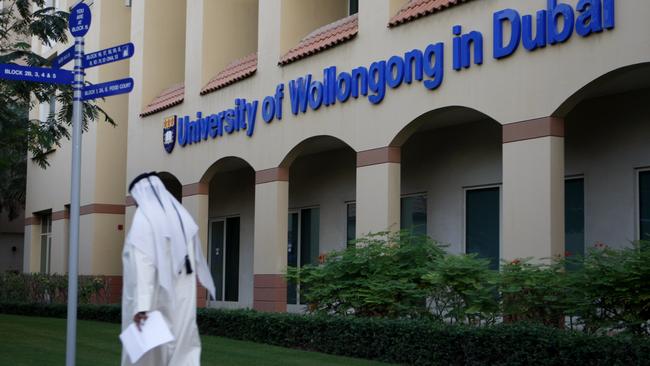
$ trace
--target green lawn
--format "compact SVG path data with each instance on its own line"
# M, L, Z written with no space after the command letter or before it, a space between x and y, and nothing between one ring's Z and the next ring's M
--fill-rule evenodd
M65 319L60 319L18 316L0 314L0 365L22 366L27 365L64 365L65 353ZM210 336L202 336L202 365L299 365L303 366L308 365L387 365L381 363L289 349ZM97 366L108 365L119 365L121 349L118 337L120 325L91 321L78 321L77 365L88 365Z

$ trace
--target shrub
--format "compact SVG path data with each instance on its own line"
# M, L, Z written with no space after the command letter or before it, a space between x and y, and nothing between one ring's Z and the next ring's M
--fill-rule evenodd
M592 249L584 259L578 260L579 270L570 273L569 295L571 307L569 311L577 316L576 320L582 325L587 332L597 333L610 332L624 332L636 335L650 335L650 242L639 242L632 247L619 250L615 250L604 247Z
M571 331L560 330L537 324L522 323L493 325L479 328L461 325L448 325L425 319L389 319L277 313L273 314L244 310L197 309L197 322L202 334L217 336L339 355L413 365L524 365L650 365L650 341L646 338L628 338L617 336L597 336ZM62 304L0 304L0 313L66 318L66 306ZM78 319L95 320L116 323L120 323L120 307L111 305L79 305Z
M328 314L391 317L410 317L429 316L425 300L428 294L427 283L421 277L432 271L435 260L443 256L444 252L439 245L427 237L413 235L409 232L404 231L396 233L384 232L370 235L356 241L354 246L342 251L328 253L322 265L307 265L300 268L288 268L287 277L290 283L301 283L301 293L309 304L309 311L320 314Z
M68 276L59 274L21 273L6 272L0 274L0 302L8 302L41 303L45 304L54 303L67 303ZM92 300L94 302L109 302L107 291L108 287L105 277L99 276L80 276L78 282L78 289L79 303L84 304L88 303Z
M451 322L478 325L495 323L498 314L499 306L497 288L497 273L489 269L490 260L478 258L474 255L446 255L435 260L433 271L422 277L429 285L428 301L430 310L438 320Z
M533 264L526 260L516 260L502 265L499 282L499 288L502 295L502 313L505 321L523 321L536 322L551 326L562 327L564 323L564 318L569 306L568 295L571 292L564 267L559 263L547 264Z

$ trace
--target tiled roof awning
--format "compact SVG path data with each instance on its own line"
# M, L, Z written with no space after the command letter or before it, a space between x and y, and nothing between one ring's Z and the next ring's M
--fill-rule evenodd
M280 58L279 65L285 65L330 48L354 38L358 32L358 15L355 14L324 26L312 32L301 40L298 45L293 48Z
M140 117L144 117L161 111L182 103L184 100L184 83L179 83L161 92L143 111L140 115Z
M462 4L471 0L409 0L398 12L398 13L391 18L388 24L389 27L394 27L419 18L438 12L442 11L453 6Z
M209 81L207 85L201 90L200 94L204 95L222 88L251 76L256 72L258 58L257 51L241 59L234 61L227 66Z

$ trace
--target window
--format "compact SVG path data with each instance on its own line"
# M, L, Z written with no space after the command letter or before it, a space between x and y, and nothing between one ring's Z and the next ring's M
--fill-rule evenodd
M52 237L52 226L51 213L49 213L40 215L41 229L40 240L41 244L40 248L41 252L40 268L40 272L48 274L50 273L51 245Z
M358 13L358 0L348 0L348 14L351 15Z
M639 230L639 240L650 241L650 170L646 170L644 171L639 171Z
M43 123L47 122L50 116L54 116L56 112L56 100L55 96L52 96L49 101L45 102L42 102L39 107L39 118L41 122L42 123Z
M574 178L565 180L565 256L569 257L578 256L584 256L585 238L584 227L585 223L584 214L584 178Z
M348 247L352 245L352 243L356 238L356 203L347 203L347 218L346 243Z
M416 195L406 196L401 198L400 229L411 230L414 235L427 235L427 197L423 194Z
M490 259L490 269L498 269L500 257L499 251L500 235L500 191L499 187L486 187L488 188L466 189L465 206L465 241L466 253L477 253L478 257L483 258Z
M240 217L230 217L225 219L220 219L212 221L210 225L210 266L216 289L216 301L238 301L239 277Z
M295 211L289 213L288 222L288 255L287 262L288 266L299 267L317 262L319 254L319 230L320 212L319 208L308 208ZM304 300L300 299L299 289L299 285L289 283L287 289L287 304L305 304Z

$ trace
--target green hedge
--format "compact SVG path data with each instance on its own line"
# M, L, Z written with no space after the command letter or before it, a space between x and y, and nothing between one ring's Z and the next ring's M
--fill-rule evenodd
M650 365L650 340L643 338L594 336L537 325L521 323L486 327L453 326L422 320L390 320L386 319L296 315L292 314L272 314L240 310L198 309L198 323L202 334L219 336L326 353L412 365L596 365ZM0 304L0 313L66 318L66 305L18 304ZM121 318L119 306L79 305L79 319L119 323Z

